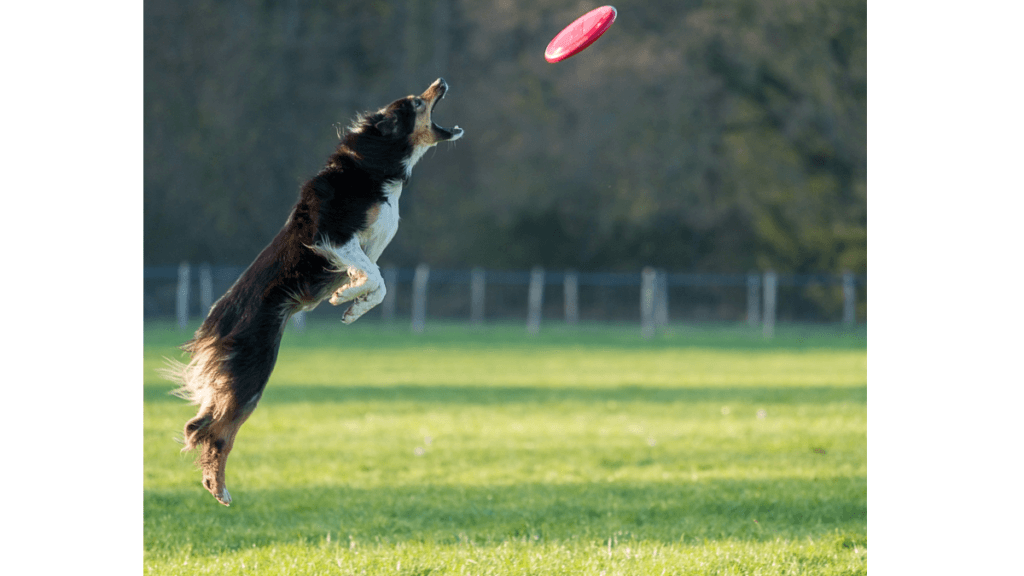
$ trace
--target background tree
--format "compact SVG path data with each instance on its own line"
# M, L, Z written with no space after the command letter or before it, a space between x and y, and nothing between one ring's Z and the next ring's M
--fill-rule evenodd
M467 137L424 158L403 196L403 228L383 258L406 267L422 260L438 266L549 267L634 270L648 264L675 270L741 271L770 268L798 272L851 270L866 273L866 4L862 1L800 0L786 3L737 0L619 2L617 22L597 44L578 56L552 66L541 57L548 40L565 25L597 4L452 0L318 3L191 0L145 5L145 259L153 265L189 259L245 265L282 225L303 181L318 171L354 114L420 90L441 75L453 88L437 112L440 123L464 126Z

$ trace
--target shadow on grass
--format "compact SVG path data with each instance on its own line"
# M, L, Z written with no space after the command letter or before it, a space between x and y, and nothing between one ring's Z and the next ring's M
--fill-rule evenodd
M654 403L751 402L770 404L820 404L836 402L866 404L867 390L865 386L765 387L715 387L669 388L633 386L613 388L474 386L276 386L270 385L265 391L260 403L267 404L307 402L322 403L335 402L340 403L397 402L481 405L524 404L559 402L597 403L615 402L619 403L646 402ZM169 401L183 403L179 398L170 395L171 385L146 385L144 389L144 401L149 402Z
M866 544L866 477L834 479L712 480L678 484L654 483L527 484L474 487L434 485L356 489L339 486L303 486L292 489L233 491L237 503L225 509L197 484L191 489L146 491L144 498L145 546L148 552L173 554L188 546L195 553L213 553L290 543L325 544L330 533L332 542L343 546L406 542L495 544L505 541L570 541L603 542L610 538L622 541L633 539L671 543L724 539L768 541L780 538L791 540L841 533Z

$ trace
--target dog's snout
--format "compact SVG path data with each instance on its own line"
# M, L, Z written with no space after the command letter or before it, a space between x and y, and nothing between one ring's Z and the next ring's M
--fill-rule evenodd
M438 78L427 90L427 92L433 94L435 98L439 100L444 97L448 89L448 85L446 81L442 78Z
M420 97L434 105L444 97L448 89L448 83L442 78L437 78L424 92Z

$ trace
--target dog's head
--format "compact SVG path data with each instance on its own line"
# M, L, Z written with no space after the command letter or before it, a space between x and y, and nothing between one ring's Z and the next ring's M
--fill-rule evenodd
M396 100L389 105L374 113L360 116L349 132L363 142L351 142L352 147L358 152L366 151L366 141L374 141L373 147L379 150L381 146L386 146L392 152L400 152L407 176L416 162L430 148L441 142L457 140L462 137L464 131L460 127L444 128L434 122L433 113L438 103L448 91L448 84L440 77L420 95L412 95Z
M408 135L413 146L429 148L443 141L458 140L463 134L463 130L457 126L450 129L443 128L435 123L432 118L434 109L447 92L448 86L444 79L440 78L433 83L419 96L411 95L396 101L380 111L381 118L374 122L374 126L383 136L400 135Z

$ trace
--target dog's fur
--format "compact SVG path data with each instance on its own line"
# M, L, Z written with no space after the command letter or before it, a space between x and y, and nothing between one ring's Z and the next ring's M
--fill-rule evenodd
M333 306L352 301L341 321L350 324L383 300L386 291L376 261L397 231L399 197L414 165L429 148L440 142L457 140L464 133L458 126L447 130L432 122L432 110L448 90L444 79L437 79L423 94L399 99L377 112L360 115L346 133L324 169L302 187L299 199L283 228L215 305L195 335L183 348L192 355L188 365L173 362L168 374L181 385L175 393L199 406L198 414L184 426L184 451L199 449L197 463L203 472L203 485L222 503L229 506L232 499L225 485L225 465L239 429L254 410L273 369L285 325L294 312L313 309L326 298Z

